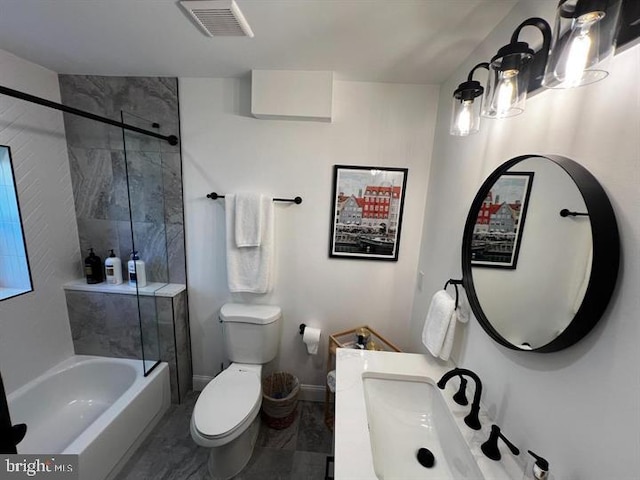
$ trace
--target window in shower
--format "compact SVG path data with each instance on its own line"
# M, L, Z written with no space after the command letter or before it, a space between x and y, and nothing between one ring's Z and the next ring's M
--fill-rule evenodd
M32 291L32 284L19 206L14 172L12 167L11 152L9 146L0 146L0 301Z

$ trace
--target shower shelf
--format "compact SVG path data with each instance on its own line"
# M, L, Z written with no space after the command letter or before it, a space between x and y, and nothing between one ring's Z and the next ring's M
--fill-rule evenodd
M66 283L63 287L66 291L75 291L94 292L115 294L136 295L137 290L141 296L174 297L186 289L186 285L182 284L173 284L154 282L150 282L144 287L137 289L125 283L118 285L112 285L105 282L94 284L87 284L85 279L81 279Z

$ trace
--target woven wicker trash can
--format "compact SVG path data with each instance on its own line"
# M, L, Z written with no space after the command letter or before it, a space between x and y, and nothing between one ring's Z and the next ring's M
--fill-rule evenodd
M282 429L286 428L292 424L295 418L298 401L299 389L299 381L294 375L284 372L277 372L265 377L262 381L262 417L264 421L270 428L277 429Z

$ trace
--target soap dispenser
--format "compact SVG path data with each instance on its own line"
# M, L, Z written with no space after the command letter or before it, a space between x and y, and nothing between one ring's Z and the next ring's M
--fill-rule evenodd
M551 477L549 475L549 464L547 460L541 457L530 450L527 451L535 460L530 468L527 468L524 479L529 480L551 480Z
M103 282L104 278L101 258L95 254L93 248L89 248L89 256L85 258L84 263L84 268L87 284L95 284Z
M145 287L147 283L146 280L145 263L140 259L137 251L133 251L131 254L131 258L128 262L129 284L131 286L136 286L139 288Z
M105 264L106 282L112 285L118 285L123 283L122 268L122 264L120 259L115 254L113 249L111 249L109 257L105 260Z

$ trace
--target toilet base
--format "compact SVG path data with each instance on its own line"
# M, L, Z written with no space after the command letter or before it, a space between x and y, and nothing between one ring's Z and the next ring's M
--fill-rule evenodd
M227 480L233 477L242 471L248 463L252 455L259 431L261 417L257 416L245 432L227 444L211 448L208 461L208 470L212 480Z

